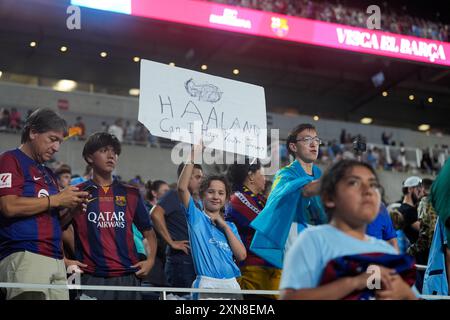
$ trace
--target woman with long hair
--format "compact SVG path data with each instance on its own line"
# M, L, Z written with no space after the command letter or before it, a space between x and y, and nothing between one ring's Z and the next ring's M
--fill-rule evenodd
M240 236L243 241L248 253L246 259L240 263L241 276L238 281L242 289L247 290L278 290L279 283L281 274L281 270L275 267L250 251L250 245L256 230L250 227L250 223L254 220L264 207L266 202L266 198L264 194L266 186L266 181L263 168L259 160L255 159L252 163L247 157L243 164L234 164L229 167L227 175L232 184L233 193L230 198L230 202L226 210L226 218L231 221L237 226ZM245 298L257 299L263 296L245 296ZM267 298L274 298L277 296L264 297Z

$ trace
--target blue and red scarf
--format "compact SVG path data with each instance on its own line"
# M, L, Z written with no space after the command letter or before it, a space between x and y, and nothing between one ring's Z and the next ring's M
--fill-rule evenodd
M226 209L226 219L234 222L238 229L241 238L247 250L247 258L239 264L240 267L247 266L264 266L271 267L272 265L250 251L250 245L255 233L255 230L249 226L250 224L264 208L267 199L261 194L255 194L245 186L241 186L230 198L230 202Z

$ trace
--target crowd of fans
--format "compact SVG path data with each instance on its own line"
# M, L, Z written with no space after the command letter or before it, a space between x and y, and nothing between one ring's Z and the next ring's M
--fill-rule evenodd
M405 156L407 151L403 142L397 142L392 139L393 133L382 132L380 144L368 144L367 149L362 155L362 160L370 164L374 169L401 172L414 172L419 171L424 174L435 175L442 167L449 154L448 146L444 145L440 146L434 145L434 152L431 156L430 150L423 149L420 161L420 165L410 157ZM118 118L111 124L103 120L99 131L111 133L116 136L121 143L141 146L160 147L166 140L152 135L146 127L138 121L123 120L122 118ZM343 129L338 140L322 141L319 150L318 162L327 165L337 162L343 159L356 159L353 142L359 135L352 134ZM8 109L3 107L0 111L0 131L18 132L23 126L23 119L20 112L15 108ZM84 122L82 116L77 116L75 122L69 126L69 136L81 140L85 140L89 132ZM287 150L285 146L281 143L280 148L280 159L283 166L289 162L289 158ZM388 158L384 146L391 146L391 152ZM25 119L30 115L33 110L28 110ZM365 137L360 136L360 140L365 141Z
M142 146L159 147L159 139L151 134L146 127L139 122L132 122L128 120L125 121L118 117L112 124L108 124L105 120L101 124L101 131L110 133L116 136L121 143L138 145ZM86 127L80 115L74 124L69 128L79 140L85 140L86 136Z
M449 155L448 145L439 146L435 144L433 156L431 156L429 150L423 148L419 166L416 161L412 161L416 155L411 156L407 158L406 154L407 150L402 142L398 142L392 140L392 133L388 134L384 131L381 136L381 144L366 144L367 150L361 154L361 160L371 165L374 169L399 172L419 172L423 174L436 175L443 166ZM319 151L318 162L326 166L344 159L348 160L357 159L354 148L354 141L358 138L363 141L366 141L365 137L358 135L353 135L342 128L340 140L323 141L319 147ZM280 158L283 165L289 164L289 158L286 146L280 145ZM391 147L389 157L386 153L386 147Z
M133 144L143 146L160 147L160 139L150 134L147 128L138 121L124 120L118 117L114 122L110 124L106 121L102 121L100 131L104 132L108 132L115 135L121 143L128 144ZM11 108L0 108L0 132L16 132L20 131L26 118L34 111L32 109L28 110L26 116L22 117L21 113L15 107ZM82 116L77 116L75 122L69 126L68 133L70 137L80 140L85 140L93 128L87 128Z
M336 3L331 3L326 1L320 2L309 0L278 0L274 1L270 0L206 0L208 1L249 8L288 15L348 25L358 27L366 28L367 14L364 8L356 8L346 5L345 1L339 1ZM389 32L408 35L442 41L449 41L449 26L440 22L428 21L422 18L409 16L405 7L402 13L391 10L387 5L381 7L381 29Z
M65 120L49 109L38 109L23 124L20 147L0 154L0 282L34 282L44 284L62 284L68 279L64 273L79 272L82 285L184 287L219 289L280 290L280 296L257 296L264 299L415 299L432 286L423 270L416 273L415 263L430 265L428 257L437 253L432 249L439 220L436 216L445 214L449 205L448 200L450 165L448 160L434 181L415 175L409 177L397 186L404 194L399 201L389 204L384 200L384 190L376 174L377 157L372 149L364 159L353 159L347 145L356 138L343 129L339 143L331 144L335 156L334 161L324 173L316 166L321 140L316 127L307 123L296 126L288 135L286 147L294 161L277 172L272 185L266 181L264 168L258 160L245 159L245 163L228 165L225 175L216 174L205 176L197 158L203 151L203 145L193 146L190 155L177 169L178 182L173 184L160 180L144 182L139 175L126 182L114 174L122 149L117 134L123 134L120 119L109 129L112 133L99 131L88 136L81 155L87 165L84 175L75 175L67 164L53 162L52 167L47 166L63 141L67 126ZM82 295L66 290L9 288L0 290L0 297L8 299L56 299L61 300L74 299L123 300L158 299L157 295L141 295L138 291L82 290ZM172 296L176 299L253 299L257 297L212 293ZM375 289L367 285L370 265L381 269L381 284ZM391 137L383 132L382 141L388 143ZM82 129L82 118L78 117L75 122ZM43 219L55 227L46 229Z
M437 293L430 286L427 275L436 275L429 257L434 256L433 245L443 245L439 253L450 257L449 243L436 237L440 227L450 237L449 215L450 165L447 146L422 151L421 159L415 165L406 155L408 148L392 140L393 134L382 132L380 145L366 144L366 138L342 130L339 139L324 142L314 125L305 122L291 129L285 144L280 145L280 157L284 166L277 171L273 183L266 180L265 169L258 159L246 158L244 162L227 165L223 174L204 175L201 164L202 144L194 146L177 170L178 181L145 181L138 175L127 181L115 174L124 143L159 148L159 141L140 122L118 118L111 124L104 121L99 128L88 128L81 115L71 124L51 109L30 110L24 119L16 108L1 108L0 113L0 131L21 133L17 148L0 153L0 284L0 300L126 300L159 299L157 294L142 295L138 290L124 291L124 287L152 286L157 287L214 289L190 295L171 295L176 299L215 299L382 300L417 300L422 293ZM339 4L317 3L308 0L294 1L216 0L226 3L327 21L365 26L365 14ZM447 40L449 27L392 13L384 17L384 23L390 31ZM395 186L403 192L400 200L389 204L384 199L384 189L377 176L377 169L406 172L415 168L416 173ZM54 156L67 138L82 140L84 147L77 160L87 163L84 174L73 173L69 164L57 162ZM242 295L240 290L279 290L281 295ZM434 287L449 287L450 269L438 268L443 277ZM64 286L74 273L83 287L77 292ZM378 268L378 284L371 286L369 281L373 267ZM109 286L119 290L88 290L85 286ZM33 287L3 286L18 283L32 283L42 285ZM420 173L436 175L435 181L422 178ZM416 264L427 265L427 271L417 271ZM233 294L216 292L224 289L237 291ZM327 167L323 174L318 162ZM44 288L50 285L63 285L59 287Z
M7 108L1 108L0 111L0 131L12 131L16 132L20 130L22 126L22 117L20 113L21 112L18 112L16 108L11 108L11 110Z

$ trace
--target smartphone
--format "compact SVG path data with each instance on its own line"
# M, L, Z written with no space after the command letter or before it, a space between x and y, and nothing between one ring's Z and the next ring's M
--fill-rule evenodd
M88 192L89 194L90 197L93 192L94 191L98 188L97 187L93 185L88 185L84 187L82 191Z
M88 185L84 187L83 190L84 191L91 192L97 189L96 186L92 185Z

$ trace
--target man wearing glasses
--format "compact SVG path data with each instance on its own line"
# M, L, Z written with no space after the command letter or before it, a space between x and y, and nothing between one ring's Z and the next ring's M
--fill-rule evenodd
M285 251L300 232L309 225L316 225L326 223L327 219L319 197L319 179L322 171L314 163L317 159L321 141L314 126L310 124L300 124L292 130L287 139L286 146L290 155L294 156L294 161L289 165L279 170L275 176L274 182L266 206L251 224L256 231L250 248L255 253L276 267L281 269Z
M19 283L52 284L67 284L65 267L63 259L60 218L60 208L74 208L82 205L88 194L79 190L75 187L69 187L60 192L58 187L57 178L51 170L43 164L50 160L59 149L66 130L66 122L53 111L46 109L38 109L29 116L23 128L20 147L0 155L0 282ZM31 299L35 300L52 299L68 299L68 290L20 288L0 289L7 299Z

